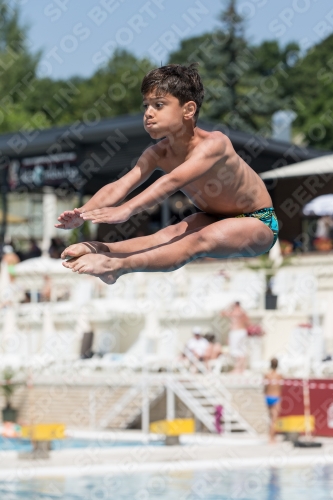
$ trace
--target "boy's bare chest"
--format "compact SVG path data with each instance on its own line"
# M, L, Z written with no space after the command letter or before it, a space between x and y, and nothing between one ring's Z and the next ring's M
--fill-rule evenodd
M221 176L220 167L218 162L201 175L200 178L186 184L186 188L181 189L186 195L191 197L195 193L204 186L209 189L215 185L217 177ZM162 159L159 163L159 167L163 170L165 174L169 174L175 170L185 162L191 158L191 155L184 157L166 157ZM225 171L227 167L223 167Z
M160 158L159 162L158 163L160 168L162 168L165 173L169 173L176 169L178 167L188 159L190 158L188 157L183 157L167 156Z

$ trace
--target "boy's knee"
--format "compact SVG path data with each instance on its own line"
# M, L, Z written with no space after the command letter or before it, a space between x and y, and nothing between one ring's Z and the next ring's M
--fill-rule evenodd
M208 254L211 249L211 245L212 239L207 233L206 231L198 231L198 232L194 234L195 241L194 242L195 249L198 253L203 254Z

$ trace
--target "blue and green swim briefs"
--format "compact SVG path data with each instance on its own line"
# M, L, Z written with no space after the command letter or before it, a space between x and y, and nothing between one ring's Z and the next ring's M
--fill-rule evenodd
M260 220L268 227L272 230L274 238L272 244L270 248L272 248L276 242L278 235L279 227L277 218L273 206L268 208L264 208L253 212L241 214L242 215L235 216L236 218L247 217L252 217L256 218Z

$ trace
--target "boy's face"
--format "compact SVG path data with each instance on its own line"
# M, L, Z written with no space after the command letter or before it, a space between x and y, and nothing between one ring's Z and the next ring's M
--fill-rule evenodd
M158 95L154 90L150 93L145 95L143 99L143 105L145 110L144 115L144 127L145 129L153 139L160 139L160 138L172 135L179 131L183 127L184 111L187 105L181 106L178 99L170 94L162 95L164 96Z

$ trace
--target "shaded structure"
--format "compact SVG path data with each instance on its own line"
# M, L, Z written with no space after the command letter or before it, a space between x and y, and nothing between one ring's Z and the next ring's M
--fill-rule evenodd
M305 161L302 161L296 165L285 166L277 169L271 169L261 174L261 176L273 192L275 205L278 212L281 229L282 238L286 240L293 241L296 247L306 251L314 249L312 243L316 236L317 220L320 215L331 215L331 212L315 213L308 213L304 212L304 208L310 201L322 196L327 200L327 196L333 194L333 155L327 152L326 155ZM329 208L327 201L325 208Z

